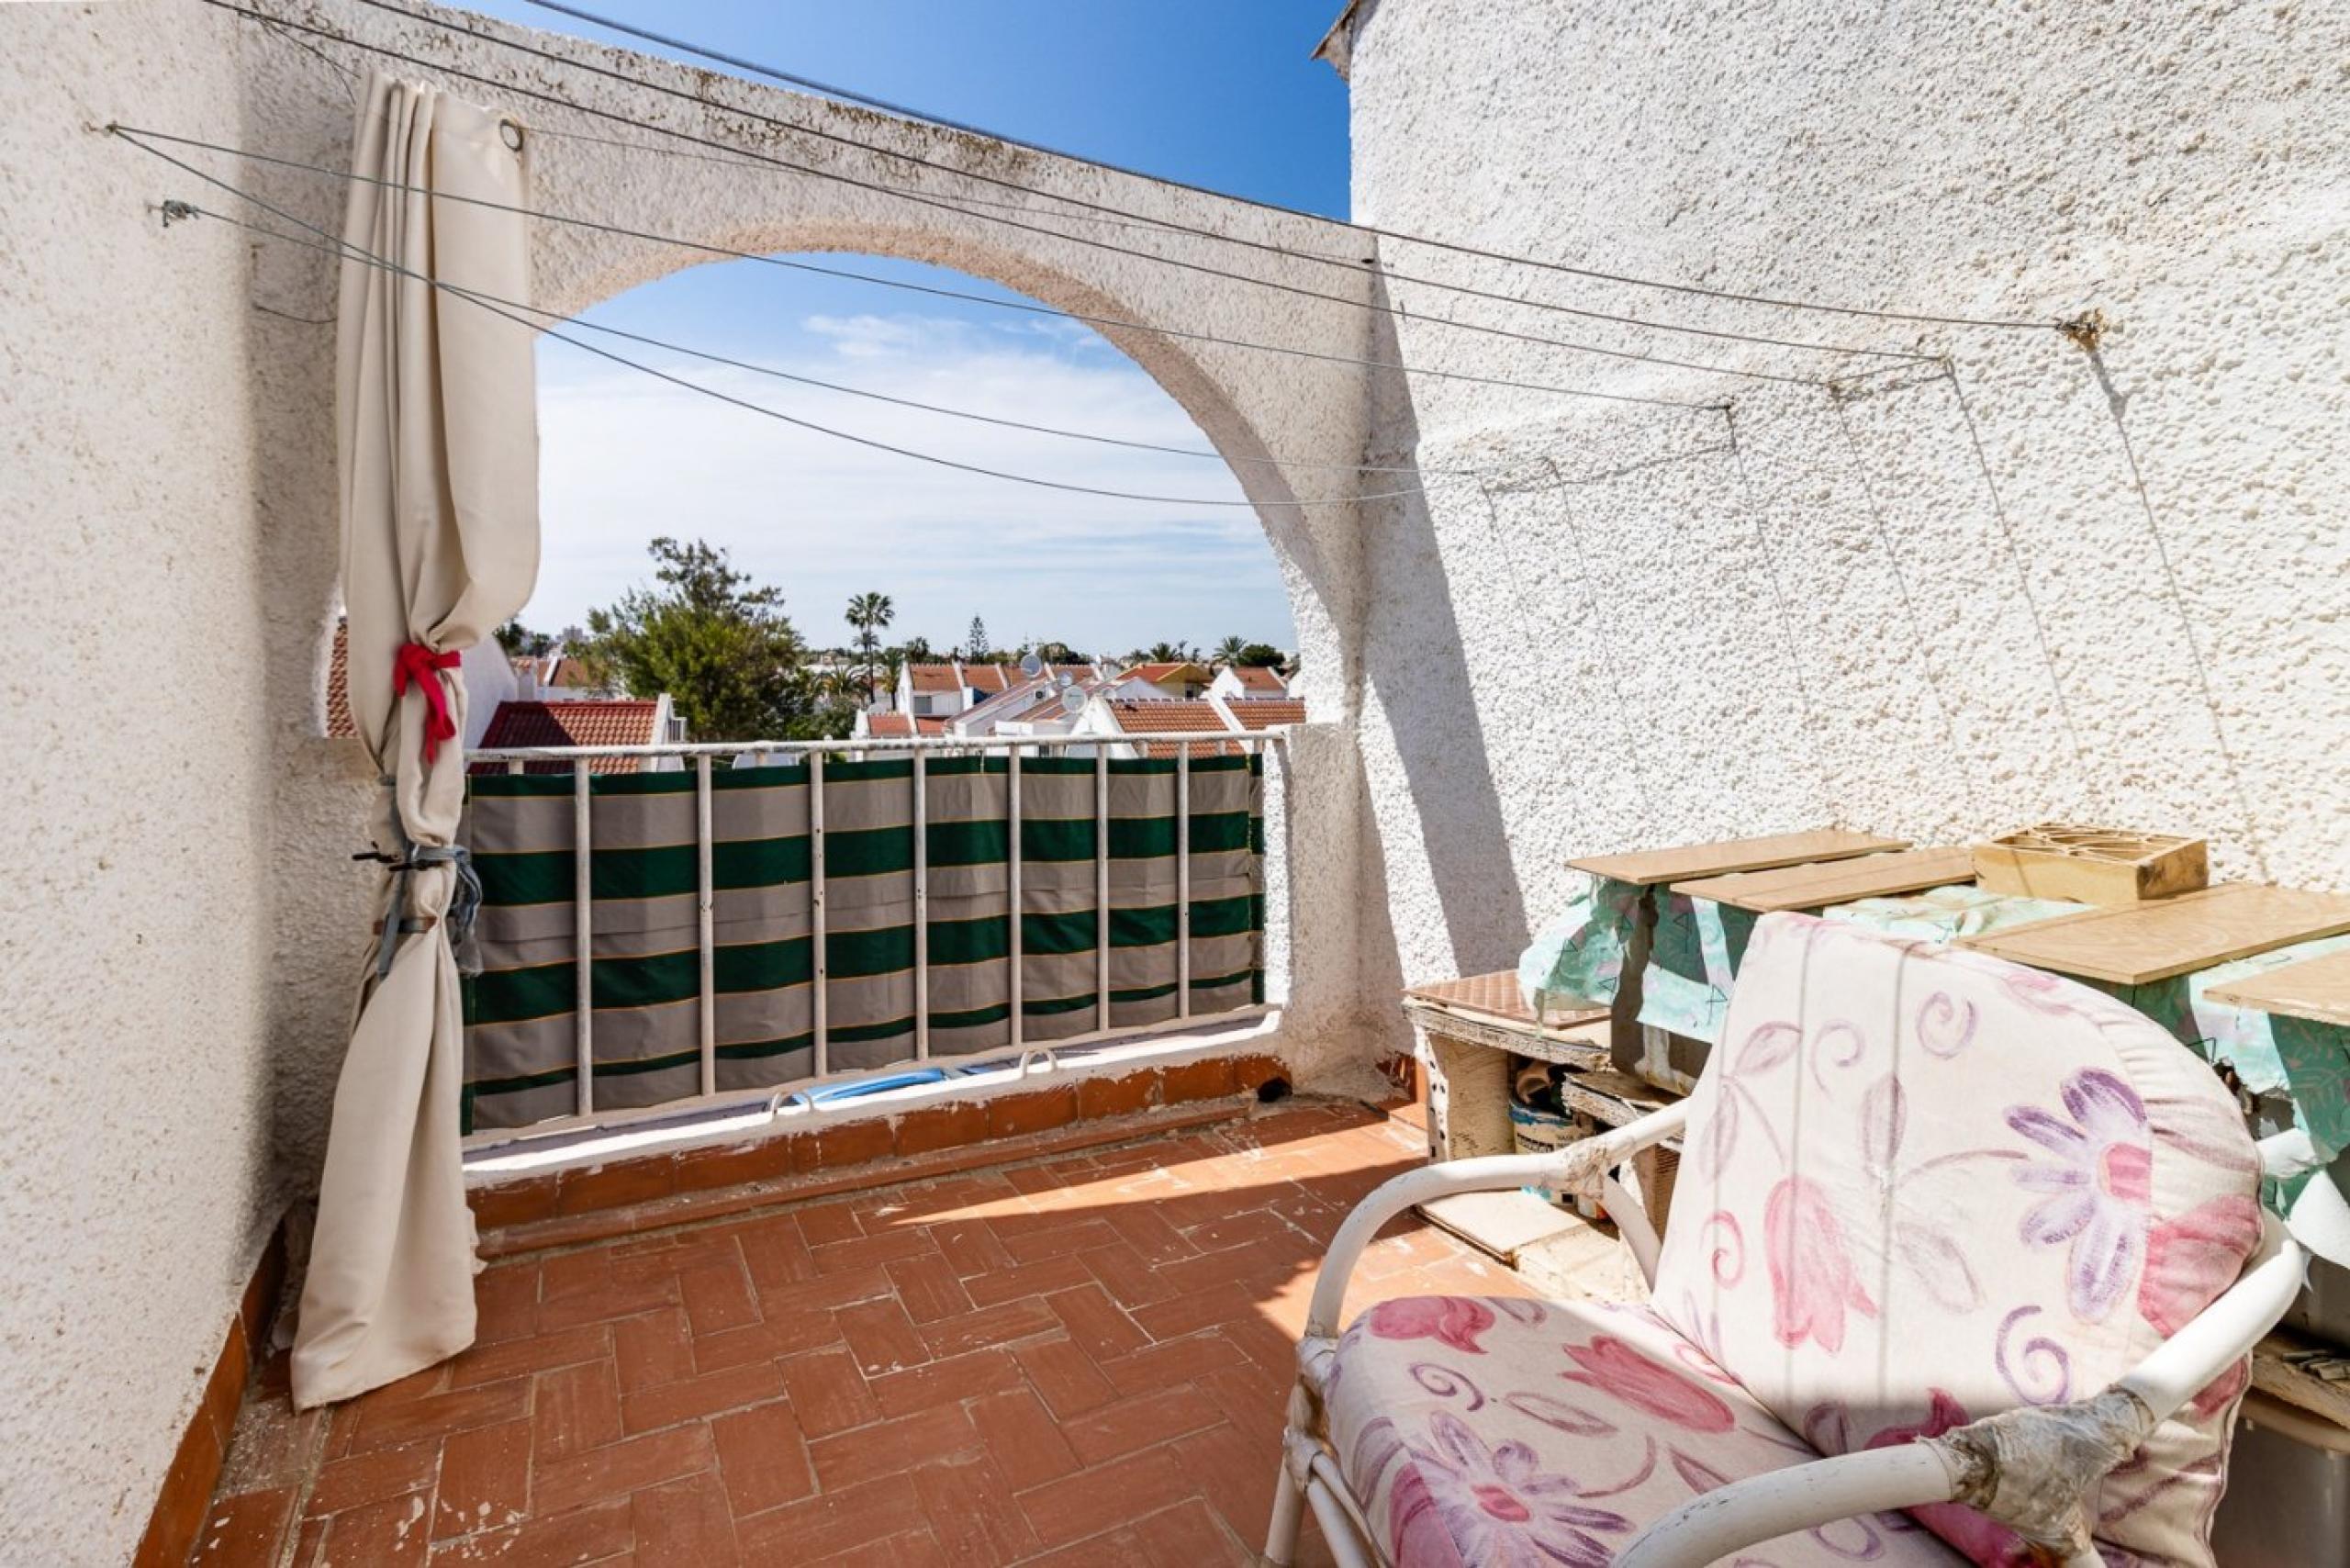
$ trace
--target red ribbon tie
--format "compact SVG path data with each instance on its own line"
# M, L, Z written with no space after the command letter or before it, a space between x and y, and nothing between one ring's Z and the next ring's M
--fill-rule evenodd
M421 752L428 765L436 758L439 743L457 737L457 728L449 705L447 692L437 673L462 668L462 651L436 652L425 644L412 642L402 644L396 652L393 672L395 697L404 696L412 682L421 689L431 710Z

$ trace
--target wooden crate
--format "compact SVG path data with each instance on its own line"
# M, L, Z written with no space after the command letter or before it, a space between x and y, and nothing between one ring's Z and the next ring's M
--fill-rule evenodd
M2208 883L2208 848L2204 839L2050 822L2006 834L1973 846L1973 865L1979 884L2001 894L2110 906L2128 905L2203 889Z

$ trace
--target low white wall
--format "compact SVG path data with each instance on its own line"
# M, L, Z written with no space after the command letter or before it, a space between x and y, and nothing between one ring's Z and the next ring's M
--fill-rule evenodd
M153 205L167 190L153 162L92 128L117 117L154 116L226 141L246 133L236 36L216 11L181 5L0 6L0 529L12 558L0 588L6 741L0 753L11 845L0 880L0 981L12 1090L0 1134L0 1562L106 1564L129 1558L276 1213L269 1042L270 890L280 876L269 816L277 758L259 680L279 628L264 590L265 521L256 502L258 472L272 461L247 393L255 363L295 329L250 309L246 247L234 232L194 223L163 230Z
M2350 12L2339 6L2109 5L1863 6L1374 0L1350 24L1355 216L1362 222L1628 274L1786 297L2042 321L2102 308L2112 328L2094 358L2057 334L1897 323L1707 301L1382 242L1384 265L1518 296L1751 334L1953 356L1963 400L1933 364L1867 376L1841 406L1825 392L1469 337L1427 322L1438 313L1752 372L1811 376L1881 370L1891 362L1643 331L1391 283L1405 358L1624 394L1732 404L1727 419L1423 379L1378 390L1373 450L1497 471L1366 522L1371 583L1361 653L1369 864L1393 906L1393 954L1371 960L1366 986L1501 966L1561 903L1570 854L1834 823L1951 843L2053 816L2208 833L2217 875L2350 887L2350 815L2338 754L2350 731L2348 297Z

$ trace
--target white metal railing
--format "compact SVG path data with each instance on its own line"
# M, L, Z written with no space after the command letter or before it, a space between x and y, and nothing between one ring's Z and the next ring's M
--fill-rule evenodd
M1192 972L1191 761L1193 747L1210 744L1270 758L1286 752L1283 728L1259 731L1116 734L1046 734L484 748L467 753L466 765L498 764L517 775L532 765L570 764L573 781L576 1099L575 1114L518 1127L476 1132L464 1141L470 1150L531 1138L766 1104L771 1114L838 1081L898 1072L930 1060L927 815L927 765L933 756L1007 753L1007 861L1009 1063L995 1064L981 1057L959 1070L968 1076L998 1065L1024 1075L1040 1055L1048 1072L1059 1064L1059 1051L1193 1026ZM808 768L813 1075L786 1086L722 1092L717 1087L712 782L713 759L788 757L862 759L874 756L912 756L915 1054L909 1064L834 1074L829 1062L823 767ZM599 1112L594 1101L592 809L590 762L621 758L691 767L695 778L698 891L699 1082L698 1093L618 1112ZM1035 1047L1024 1040L1021 756L1051 753L1083 756L1089 749L1094 765L1097 1015L1094 1029ZM1161 745L1175 746L1177 836L1177 1016L1159 1024L1112 1027L1109 766L1113 748L1145 755ZM1269 1010L1252 1004L1211 1015L1227 1021Z

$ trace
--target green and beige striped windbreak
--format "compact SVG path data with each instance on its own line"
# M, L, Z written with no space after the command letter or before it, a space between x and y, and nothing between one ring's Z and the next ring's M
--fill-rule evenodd
M463 830L485 891L476 930L483 972L466 986L466 1130L524 1126L577 1109L573 778L566 776L475 776ZM651 1106L701 1092L696 778L691 771L591 776L593 1098L598 1110ZM711 772L715 1081L720 1092L788 1085L817 1070L808 761ZM891 1065L915 1057L913 761L904 758L824 763L825 1048L829 1071ZM926 758L929 1053L960 1056L1010 1045L1009 792L1004 756ZM1098 1029L1095 762L1089 758L1020 758L1022 1041L1041 1043ZM1116 1029L1179 1017L1177 761L1148 759L1108 762L1109 1022ZM1262 760L1252 755L1190 760L1192 1014L1212 1014L1262 1002Z

